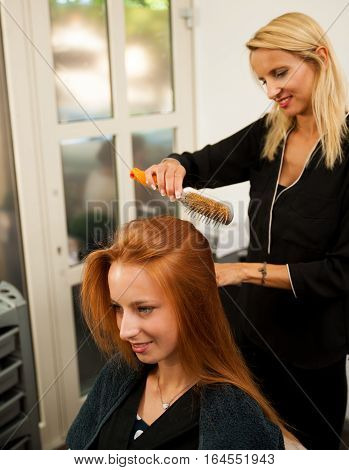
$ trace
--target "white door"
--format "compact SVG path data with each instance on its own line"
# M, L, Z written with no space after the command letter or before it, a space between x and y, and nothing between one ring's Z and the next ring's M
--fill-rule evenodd
M70 0L12 0L3 2L2 21L22 226L40 400L42 438L44 448L51 448L63 443L66 432L104 360L95 347L82 321L79 306L79 292L84 256L93 249L106 243L119 225L137 216L175 212L174 205L165 203L163 198L157 198L152 191L136 185L128 178L132 166L144 168L171 152L193 148L193 126L191 34L190 21L186 17L191 5L190 0Z

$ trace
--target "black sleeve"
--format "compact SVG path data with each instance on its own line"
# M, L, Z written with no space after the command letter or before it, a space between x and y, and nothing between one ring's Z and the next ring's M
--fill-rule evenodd
M107 361L98 375L87 397L68 431L66 439L67 446L73 450L84 449L89 442L99 424L105 416L106 410L110 409L111 405L115 400L115 391L120 389L121 378L125 379L131 371L130 367L122 360L120 354L116 354L113 358Z
M111 363L109 360L105 365L97 377L92 388L69 429L66 439L66 443L69 448L73 450L84 449L90 437L92 430L96 428L102 417L100 414L103 409L101 402L105 396L106 392L106 384L110 382L111 371L112 371Z
M189 186L199 189L203 187L214 188L242 182L249 180L249 170L254 163L260 158L266 132L266 115L231 136L215 144L206 146L202 149L193 153L187 152L180 154L172 154L167 157L176 158L183 165L186 170L186 175L183 184L184 187Z
M294 293L297 298L316 296L328 298L334 298L343 296L348 294L349 290L349 178L345 197L341 212L341 222L337 232L337 236L332 249L328 251L323 259L317 261L293 263L288 264L290 277Z
M247 450L251 449L266 450L284 450L285 448L283 436L281 430L276 424L271 422L264 416L260 407L252 398L246 396L245 398L240 397L238 401L239 405L235 418L239 434L239 443L238 448Z
M200 449L209 449L270 450L277 449L284 450L284 441L281 429L277 425L266 418L259 404L245 392L237 387L229 384L213 384L205 387L202 395L201 402L200 424L202 431L202 440Z

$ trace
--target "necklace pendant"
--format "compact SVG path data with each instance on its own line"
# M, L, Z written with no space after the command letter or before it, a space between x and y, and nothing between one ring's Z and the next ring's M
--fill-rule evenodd
M170 404L168 403L162 403L162 406L164 410L167 410L169 408Z

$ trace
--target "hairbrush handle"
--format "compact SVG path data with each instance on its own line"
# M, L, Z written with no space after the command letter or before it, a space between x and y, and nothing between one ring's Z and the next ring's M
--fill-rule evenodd
M133 168L130 172L130 177L135 180L144 185L146 185L146 180L145 173L144 171L137 168ZM155 174L154 173L153 178L156 185L157 183L157 178Z

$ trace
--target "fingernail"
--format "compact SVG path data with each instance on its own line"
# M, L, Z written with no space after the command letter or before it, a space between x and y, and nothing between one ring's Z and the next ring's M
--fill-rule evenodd
M163 190L161 190L161 195L164 196L165 196L165 191Z
M156 187L153 183L151 186L153 190L156 190Z
M172 195L170 198L171 203L172 202L176 201L175 200L175 199Z
M176 192L175 195L178 200L181 196L181 193L180 192Z

